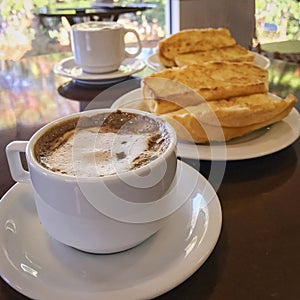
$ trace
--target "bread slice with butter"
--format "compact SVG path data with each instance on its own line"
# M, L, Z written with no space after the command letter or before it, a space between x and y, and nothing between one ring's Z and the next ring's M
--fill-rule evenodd
M158 57L163 65L166 67L171 67L176 66L175 57L179 54L198 51L207 51L219 48L232 46L236 44L235 39L231 35L228 29L224 28L207 28L203 29L189 29L183 30L177 33L173 34L167 38L159 42L158 47Z
M206 62L215 61L219 61L242 62L249 62L254 63L254 53L248 50L240 45L237 44L229 47L218 48L207 51L198 51L180 54L179 54L174 58L176 66L181 66L193 64L202 64Z
M281 120L288 115L297 101L296 97L290 94L284 99L275 96L270 94L256 94L248 96L233 98L227 100L215 101L200 104L196 106L186 107L177 111L161 115L162 118L170 123L175 128L178 138L185 141L200 143L205 143L215 141L228 141L234 138L239 137L258 129L265 127Z
M151 74L143 79L142 89L144 98L146 99L151 112L157 114L162 114L177 110L187 106L196 105L205 101L212 101L234 97L248 95L258 93L266 93L268 90L268 71L250 63L214 62L209 62L200 65L196 64L186 66L178 68L166 69L160 72Z

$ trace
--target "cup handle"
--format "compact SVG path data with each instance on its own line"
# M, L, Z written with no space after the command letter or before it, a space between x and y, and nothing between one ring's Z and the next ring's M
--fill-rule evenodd
M6 154L8 161L8 163L12 177L15 181L25 183L30 183L30 177L29 172L24 169L21 160L20 153L26 151L26 149L28 142L26 141L14 141L10 143L9 143L6 148Z
M140 54L142 50L142 44L139 36L137 32L133 29L131 29L128 28L126 29L125 30L124 38L126 34L130 32L134 34L136 36L138 44L138 48L136 52L134 53L130 53L125 50L125 57L128 58L133 58Z

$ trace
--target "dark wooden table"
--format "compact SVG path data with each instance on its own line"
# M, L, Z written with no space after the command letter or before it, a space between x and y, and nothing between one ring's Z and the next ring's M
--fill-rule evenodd
M116 5L109 6L85 7L71 6L67 8L60 8L55 6L51 6L42 11L37 12L36 14L39 18L41 23L46 27L48 23L48 19L59 19L64 16L69 21L70 25L80 22L88 20L96 20L100 21L104 20L117 21L121 15L129 13L135 13L139 11L143 11L154 8L156 5L144 3L146 4L134 4L126 6L114 6Z
M158 298L162 300L186 299L205 300L235 299L239 300L296 299L300 298L300 185L300 138L294 144L278 152L262 157L246 160L227 162L223 180L217 191L222 206L223 224L220 236L215 248L205 263L188 279L177 287ZM0 197L14 184L10 176L4 152L5 147L11 140L27 140L34 131L55 118L75 112L80 109L79 102L62 97L56 89L69 80L54 74L52 69L55 63L66 57L65 53L27 58L17 62L3 62L0 77L1 92L0 90ZM282 61L272 61L270 72L270 89L283 97L289 92L293 92L300 99L299 85L292 83L299 79L300 66ZM27 299L0 279L0 300ZM212 164L208 161L200 161L200 172L207 178ZM195 168L199 162L192 160L186 161ZM114 101L113 97L106 103L99 103L99 105L107 106ZM300 110L300 102L295 106ZM281 76L283 84L278 83Z

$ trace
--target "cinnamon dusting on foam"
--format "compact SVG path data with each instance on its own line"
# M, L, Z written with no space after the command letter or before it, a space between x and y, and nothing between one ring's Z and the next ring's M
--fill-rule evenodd
M38 140L35 146L35 156L42 166L57 173L83 177L106 176L138 168L149 163L156 158L167 149L170 143L169 134L162 120L155 120L147 116L124 112L118 110L111 113L102 113L89 117L83 117L74 119L58 124L52 128Z

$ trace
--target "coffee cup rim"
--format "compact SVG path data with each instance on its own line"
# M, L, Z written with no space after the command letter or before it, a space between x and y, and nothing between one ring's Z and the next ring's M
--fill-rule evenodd
M114 25L116 27L111 27L108 29L113 30L118 30L125 27L122 24L115 21L88 21L86 22L78 23L71 25L71 29L73 30L80 31L86 31L87 29L83 27L81 27L82 25L95 24L108 24L106 25L110 26ZM97 28L94 30L97 31Z
M125 109L127 108L117 109L105 108L103 109L97 109L86 111L79 112L68 115L57 119L45 125L35 132L29 140L27 145L26 152L27 159L30 165L32 165L43 173L56 178L60 178L66 180L94 181L95 179L99 180L101 178L101 180L109 181L118 178L121 174L124 179L131 174L138 174L142 173L150 167L154 167L161 162L161 159L168 157L174 152L176 153L177 140L177 136L174 128L166 121L151 113L142 111L135 109ZM108 113L113 112L118 110L123 112L134 113L140 115L144 115L149 117L155 120L159 119L165 126L169 134L170 142L167 148L157 158L145 165L143 165L135 169L125 171L121 173L117 173L109 175L105 175L101 177L96 176L91 176L87 177L81 176L77 176L66 174L56 173L42 166L38 161L35 156L34 151L34 145L43 134L52 127L56 126L60 123L82 116L91 116L103 113Z

